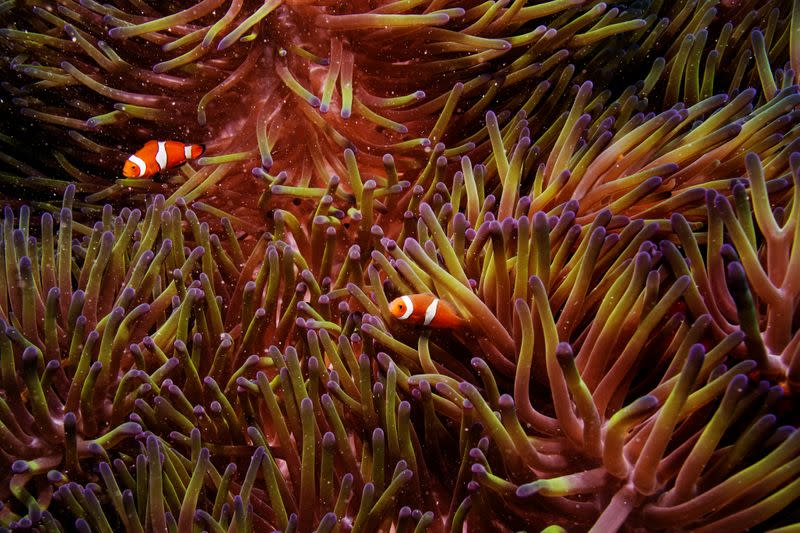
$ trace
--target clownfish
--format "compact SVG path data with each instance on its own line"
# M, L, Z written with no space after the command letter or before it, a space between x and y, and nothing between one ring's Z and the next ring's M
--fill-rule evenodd
M429 326L435 328L457 328L466 325L466 320L459 316L450 304L429 294L415 294L398 297L390 303L389 308L392 315L399 320L407 322L411 324Z
M123 167L122 174L127 178L149 178L164 170L179 166L189 160L198 158L204 153L205 149L204 145L198 144L187 144L177 141L159 141L151 140L127 159Z

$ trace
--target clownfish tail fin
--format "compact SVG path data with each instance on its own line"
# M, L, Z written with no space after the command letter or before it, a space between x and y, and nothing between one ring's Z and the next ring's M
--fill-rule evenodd
M205 152L206 148L204 144L187 144L185 149L186 155L186 159L189 160L196 159L202 156Z

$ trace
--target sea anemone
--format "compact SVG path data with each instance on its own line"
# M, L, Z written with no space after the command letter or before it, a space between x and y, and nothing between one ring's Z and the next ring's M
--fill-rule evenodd
M0 239L0 467L0 528L46 531L481 531L792 530L800 521L791 505L800 494L800 436L795 408L800 382L800 88L800 2L642 2L616 6L592 1L387 2L233 1L152 7L137 0L101 5L91 0L25 3L0 2L3 91L1 174L6 207ZM116 180L125 153L153 137L207 143L208 155L158 180ZM451 331L408 325L389 312L394 296L431 293L454 306L466 325Z

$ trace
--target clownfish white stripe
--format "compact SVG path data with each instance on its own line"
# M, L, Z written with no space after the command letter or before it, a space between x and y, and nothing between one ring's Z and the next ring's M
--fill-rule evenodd
M412 300L407 296L402 296L401 298L406 307L404 314L398 318L401 320L405 320L410 317L414 310L414 306Z
M434 298L426 310L424 320L424 325L428 325L432 322L436 315L439 299Z
M156 162L161 170L165 169L167 167L168 159L165 141L158 141L158 150L155 157Z
M188 144L184 146L184 156L187 160L192 159L192 145Z
M134 155L129 156L129 160L137 166L139 170L139 177L143 177L146 172L146 164L144 160L134 154Z

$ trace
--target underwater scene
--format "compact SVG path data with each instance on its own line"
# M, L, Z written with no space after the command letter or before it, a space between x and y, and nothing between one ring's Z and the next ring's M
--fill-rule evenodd
M0 479L0 532L313 533L568 532L800 532L800 0L0 0Z

